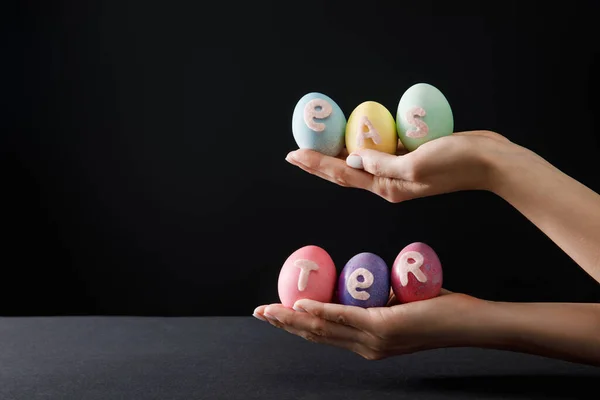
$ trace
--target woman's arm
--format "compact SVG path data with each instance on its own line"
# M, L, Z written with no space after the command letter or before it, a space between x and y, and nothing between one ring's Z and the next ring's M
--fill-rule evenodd
M496 152L490 157L495 171L491 190L511 204L542 231L580 266L597 281L600 282L600 195L560 171L534 153L511 143L511 151Z
M482 318L481 323L485 323L489 343L480 343L480 347L484 347L521 352L569 361L600 366L600 304L559 303L522 303L489 302L481 307ZM463 345L477 346L477 338L474 343Z

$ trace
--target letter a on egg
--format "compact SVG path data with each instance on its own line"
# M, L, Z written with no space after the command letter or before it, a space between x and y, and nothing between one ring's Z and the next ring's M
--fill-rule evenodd
M358 123L357 144L358 149L364 147L365 140L370 139L377 145L381 143L381 138L379 134L370 121L366 116L362 116L359 125Z
M298 282L298 291L304 291L308 284L309 276L312 271L316 271L320 268L317 263L313 261L304 259L299 259L294 262L294 265L300 269L300 272Z

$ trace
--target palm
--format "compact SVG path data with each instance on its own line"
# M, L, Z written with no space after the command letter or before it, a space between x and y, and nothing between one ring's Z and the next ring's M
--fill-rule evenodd
M435 338L430 335L431 328L445 318L460 320L460 313L467 303L479 300L469 296L442 290L439 296L432 299L403 304L398 304L391 291L388 307L365 308L329 303L323 303L310 300L299 300L296 304L296 311L277 304L259 306L253 314L266 317L271 324L310 341L348 349L368 359L378 359L443 346L445 339L444 335Z

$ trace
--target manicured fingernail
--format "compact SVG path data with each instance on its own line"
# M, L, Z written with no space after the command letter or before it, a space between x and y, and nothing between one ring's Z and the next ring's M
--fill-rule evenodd
M362 158L360 155L356 154L351 154L347 157L346 161L347 165L351 167L352 168L359 169L363 169L363 165Z
M295 159L292 153L290 153L292 152L288 153L285 159L287 162L291 162L295 160Z
M276 317L272 315L265 312L263 315L268 319L272 321L280 322Z
M252 315L256 318L262 321L267 321L264 317L257 313L253 313Z
M305 309L300 306L296 305L294 305L293 308L295 311L304 313L308 312Z

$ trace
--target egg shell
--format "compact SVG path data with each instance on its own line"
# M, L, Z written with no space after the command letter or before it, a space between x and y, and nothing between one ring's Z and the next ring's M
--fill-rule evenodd
M300 99L295 107L292 118L292 130L295 141L300 149L311 149L329 156L338 156L344 147L345 141L344 141L346 122L346 118L343 112L336 102L328 96L317 92L313 92L305 95Z
M278 282L278 291L281 302L285 307L291 308L297 300L304 299L309 299L324 302L331 302L333 295L337 276L337 272L333 261L329 254L323 249L317 246L310 245L301 248L297 250L288 257L280 271Z
M372 149L391 154L396 154L398 146L398 138L394 118L388 109L379 103L372 101L366 101L357 106L350 115L346 127L345 138L346 148L350 154L362 148L367 149Z
M439 295L443 281L443 277L442 266L438 256L432 248L426 244L421 242L415 242L403 248L396 258L392 267L391 276L391 283L392 289L397 299L401 303L406 303L433 298Z
M345 265L339 277L337 290L338 296L338 300L341 304L366 308L375 307L382 307L386 305L389 299L390 291L390 273L389 268L385 261L377 255L372 253L365 252L353 256Z
M399 139L408 151L413 151L423 144L432 140L452 134L454 129L453 113L448 101L441 91L432 85L425 83L419 83L412 86L404 92L399 102L396 117L397 130Z

